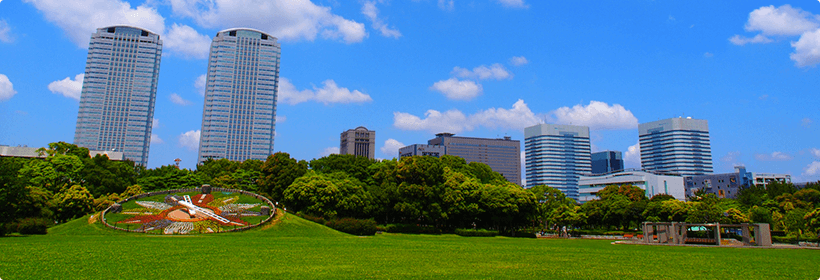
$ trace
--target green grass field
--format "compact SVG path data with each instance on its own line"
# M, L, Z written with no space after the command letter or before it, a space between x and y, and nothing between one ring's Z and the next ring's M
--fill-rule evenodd
M338 232L291 215L286 215L271 227L241 233L211 234L188 236L161 236L127 233L105 229L99 222L89 225L87 217L51 228L48 235L0 238L0 278L5 280L24 279L151 279L165 278L182 279L222 279L253 278L257 279L394 278L438 279L443 278L474 279L785 279L818 279L820 275L820 250L726 248L618 245L602 240L527 239L500 237L461 237L453 235L417 235L381 234L370 237L356 237Z

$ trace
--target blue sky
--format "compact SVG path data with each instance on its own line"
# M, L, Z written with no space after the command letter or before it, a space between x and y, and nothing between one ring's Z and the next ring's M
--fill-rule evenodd
M218 30L234 27L249 27L263 30L280 39L282 51L275 149L306 161L338 150L340 132L362 125L377 131L377 158L394 158L399 146L425 142L443 130L463 136L523 138L523 128L540 122L587 125L592 129L593 150L623 150L629 167L639 167L637 124L671 117L688 116L709 121L715 172L731 172L734 164L745 164L750 172L790 173L796 182L820 180L820 69L820 1L773 2L753 1L641 1L421 0L410 1L162 0L0 0L0 144L42 146L52 142L73 140L88 41L95 28L118 24L136 25L161 34L164 44L148 167L172 164L177 157L187 169L195 166L203 102L201 76L206 74L208 45Z

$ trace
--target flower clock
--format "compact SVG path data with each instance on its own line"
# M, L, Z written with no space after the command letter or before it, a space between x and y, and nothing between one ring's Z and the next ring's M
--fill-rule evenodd
M144 232L169 234L210 233L224 231L231 228L244 227L250 225L249 219L265 215L259 210L261 203L239 203L241 195L233 195L229 193L221 193L219 197L209 194L198 194L166 195L163 201L143 200L134 201L134 208L122 210L121 215L125 215L125 218L117 222L117 227L133 229Z

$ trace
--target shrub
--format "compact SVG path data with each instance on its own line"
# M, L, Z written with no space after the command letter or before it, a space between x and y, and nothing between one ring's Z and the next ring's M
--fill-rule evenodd
M772 241L776 243L792 244L796 244L797 242L797 237L795 236L772 236Z
M43 218L26 218L21 220L18 224L17 231L21 234L47 234L47 228L52 222L51 220Z
M374 235L377 230L377 226L376 222L372 219L368 219L366 220L362 219L348 218L339 218L341 219L330 220L325 224L329 227L335 229L339 231L355 235L363 236L364 235Z
M383 228L386 232L395 233L400 233L421 234L441 234L441 230L434 227L421 226L414 224L389 224Z
M312 221L319 224L325 225L328 222L323 218L314 216L300 212L298 212L297 215L298 216L305 219Z
M496 236L498 235L498 231L493 230L477 229L456 229L455 232L456 235L467 237L491 237Z
M0 224L0 237L5 236L7 232L6 231L6 225L4 224Z
M534 232L524 231L508 231L510 232L505 232L502 234L503 236L512 237L531 238L535 238L537 237Z

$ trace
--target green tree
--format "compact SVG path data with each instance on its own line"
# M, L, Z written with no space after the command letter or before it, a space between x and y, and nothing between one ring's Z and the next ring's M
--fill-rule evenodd
M308 164L304 161L297 161L290 157L289 153L278 152L269 156L261 167L260 176L258 182L258 190L263 193L268 195L275 201L281 201L284 197L285 190L298 178L304 175L308 169Z
M335 173L331 175L319 174L312 170L296 180L284 192L284 201L292 210L305 212L312 215L316 215L328 218L345 217L364 217L370 209L369 195L358 180L341 173Z
M54 200L55 200L54 205L56 208L55 214L56 214L57 221L64 222L87 214L93 212L94 202L94 198L87 189L79 185L74 185L67 189L66 189L55 195Z
M576 202L572 199L567 197L564 193L557 189L544 185L538 185L532 187L527 190L533 194L536 203L534 212L535 216L534 218L542 222L539 222L544 225L544 228L549 228L551 223L552 224L556 223L555 213L553 210L563 206L574 206ZM566 209L570 209L567 207L563 208Z

